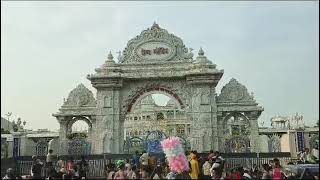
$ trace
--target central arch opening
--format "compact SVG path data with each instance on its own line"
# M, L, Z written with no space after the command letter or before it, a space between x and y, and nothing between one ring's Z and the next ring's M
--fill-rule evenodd
M185 110L181 106L180 101L170 94L164 92L154 91L152 92L148 92L142 95L135 101L130 110L126 115L124 123L124 132L125 146L124 145L125 152L130 152L129 148L130 149L139 150L148 150L148 137L151 137L151 134L163 134L158 136L159 137L177 136L185 139L189 136L190 132L191 121L187 118L187 114ZM142 142L136 143L138 138ZM136 144L140 147L132 147ZM144 143L144 146L140 145ZM131 141L135 143L130 143Z

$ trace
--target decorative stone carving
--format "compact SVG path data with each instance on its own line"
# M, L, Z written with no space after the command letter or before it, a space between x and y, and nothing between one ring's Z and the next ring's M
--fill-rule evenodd
M161 92L175 99L179 110L185 111L188 121L191 121L190 134L190 140L193 149L203 151L212 148L218 150L225 146L223 133L220 133L219 129L223 129L223 120L226 115L231 112L236 112L241 113L253 111L263 111L263 109L257 106L252 96L248 94L246 87L242 85L233 79L223 88L219 97L215 93L215 88L217 84L225 71L216 69L216 65L211 63L205 56L202 48L199 52L196 61L193 60L192 48L186 48L181 39L173 34L169 34L167 30L160 28L158 24L154 23L152 27L141 32L141 34L130 40L122 53L120 52L118 57L119 63L114 62L112 54L110 53L104 65L95 69L96 73L86 76L91 82L93 87L97 89L97 98L99 103L97 104L92 92L82 85L82 84L70 92L69 96L58 113L53 115L60 121L61 131L59 140L64 140L67 129L65 121L68 121L74 117L84 116L97 117L93 122L92 142L93 152L98 154L103 152L120 153L122 148L124 136L124 121L128 112L137 104L139 100L147 94ZM60 146L67 143L60 141ZM250 122L254 122L254 119L250 120Z
M172 34L169 34L167 30L160 28L158 24L154 23L152 27L145 30L141 32L141 34L132 39L128 42L127 46L123 52L123 56L120 57L120 63L143 63L147 62L168 61L191 61L193 55L185 46L180 38Z
M202 105L206 105L210 103L210 97L209 99L210 91L209 89L203 89L201 93L201 103Z
M310 143L310 148L313 149L318 149L319 151L319 134L315 134L313 135L312 135L309 141Z
M110 95L106 95L105 97L104 95L104 107L108 107L108 108L112 106L112 97Z
M223 102L230 103L237 103L241 102L242 103L244 102L255 103L255 101L251 95L248 92L246 87L238 82L236 79L232 78L222 89L220 94L217 98L217 101L220 103L225 103Z
M176 99L176 100L179 104L181 108L185 108L186 102L190 94L188 89L184 83L180 81L177 82L173 81L161 81L157 80L159 81L145 81L141 86L138 84L132 84L132 88L127 92L124 92L128 95L124 98L122 98L121 107L121 114L126 114L126 110L131 110L132 106L140 96L146 93L154 91L162 91Z
M96 101L93 95L93 93L82 84L79 84L78 86L69 93L68 99L64 102L63 106L76 106L80 107L81 106L96 106Z
M280 137L278 135L274 134L275 135L272 135L270 139L271 143L271 148L272 152L281 152L281 150Z
M113 134L111 131L107 130L104 134L104 142L103 147L104 145L104 151L105 153L109 153L112 152L113 137L112 133Z
M249 151L250 143L250 141L248 137L244 136L235 136L226 140L225 147L225 152L238 153L244 153Z

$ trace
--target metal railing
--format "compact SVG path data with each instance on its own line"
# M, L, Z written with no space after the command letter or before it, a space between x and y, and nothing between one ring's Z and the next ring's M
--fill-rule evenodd
M222 155L226 161L225 166L226 169L234 168L240 166L251 168L255 163L259 168L263 164L267 163L274 158L278 158L282 164L286 164L292 160L289 153L266 153L262 154L252 153L239 153L235 154L222 154ZM91 178L105 177L105 167L108 162L113 161L120 159L129 159L133 156L130 154L104 154L102 155L88 155L85 157L89 165L87 175L90 179ZM14 166L16 167L10 167L15 169L16 174L21 176L24 175L30 175L31 168L32 164L32 159L28 156L29 157L18 157L13 161L15 161ZM63 160L66 164L68 160L72 157L67 155L65 156L59 156L57 160L59 159ZM46 168L42 168L42 175L45 176L46 174ZM1 161L1 166L5 168L9 168L9 167ZM205 153L198 154L205 158L209 154ZM71 156L75 159L73 160L77 161L80 160L80 157ZM44 162L45 162L45 157L38 157ZM163 156L163 154L159 154L158 156ZM5 176L1 172L2 177Z

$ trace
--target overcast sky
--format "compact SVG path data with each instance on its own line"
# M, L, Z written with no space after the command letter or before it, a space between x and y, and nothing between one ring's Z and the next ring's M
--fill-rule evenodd
M187 47L191 47L197 50L202 46L207 57L221 69L225 72L217 87L217 92L233 77L248 88L249 92L253 92L258 103L265 109L261 116L259 121L264 121L268 125L272 116L277 115L290 115L300 111L307 123L314 124L319 118L319 2L306 1L302 2L257 2L163 2L52 2L5 2L1 1L1 116L5 117L6 112L13 112L13 119L20 117L27 122L27 128L37 129L41 128L58 129L58 122L51 114L57 112L70 91L81 82L95 93L94 89L86 78L87 74L94 73L94 69L104 63L110 49L117 58L116 52L125 48L127 41L139 34L143 30L150 27L155 20L161 27L182 38Z

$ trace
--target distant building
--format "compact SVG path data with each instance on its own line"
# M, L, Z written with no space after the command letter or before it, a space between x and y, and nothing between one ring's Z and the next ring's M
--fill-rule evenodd
M319 149L319 127L306 127L303 118L303 116L296 113L297 114L288 117L284 116L276 116L271 118L271 128L263 127L259 127L260 143L260 152L290 152L293 157L296 157L298 153L306 148L313 149Z
M6 130L4 131L9 131L13 130L13 123L2 117L1 118L1 129Z
M6 158L18 156L33 156L31 155L45 156L47 153L49 148L52 148L57 154L59 151L58 141L59 133L57 132L53 132L46 129L40 129L35 131L29 130L23 130L16 132L12 132L11 130L11 134L1 134L1 158ZM55 139L52 141L50 140Z

